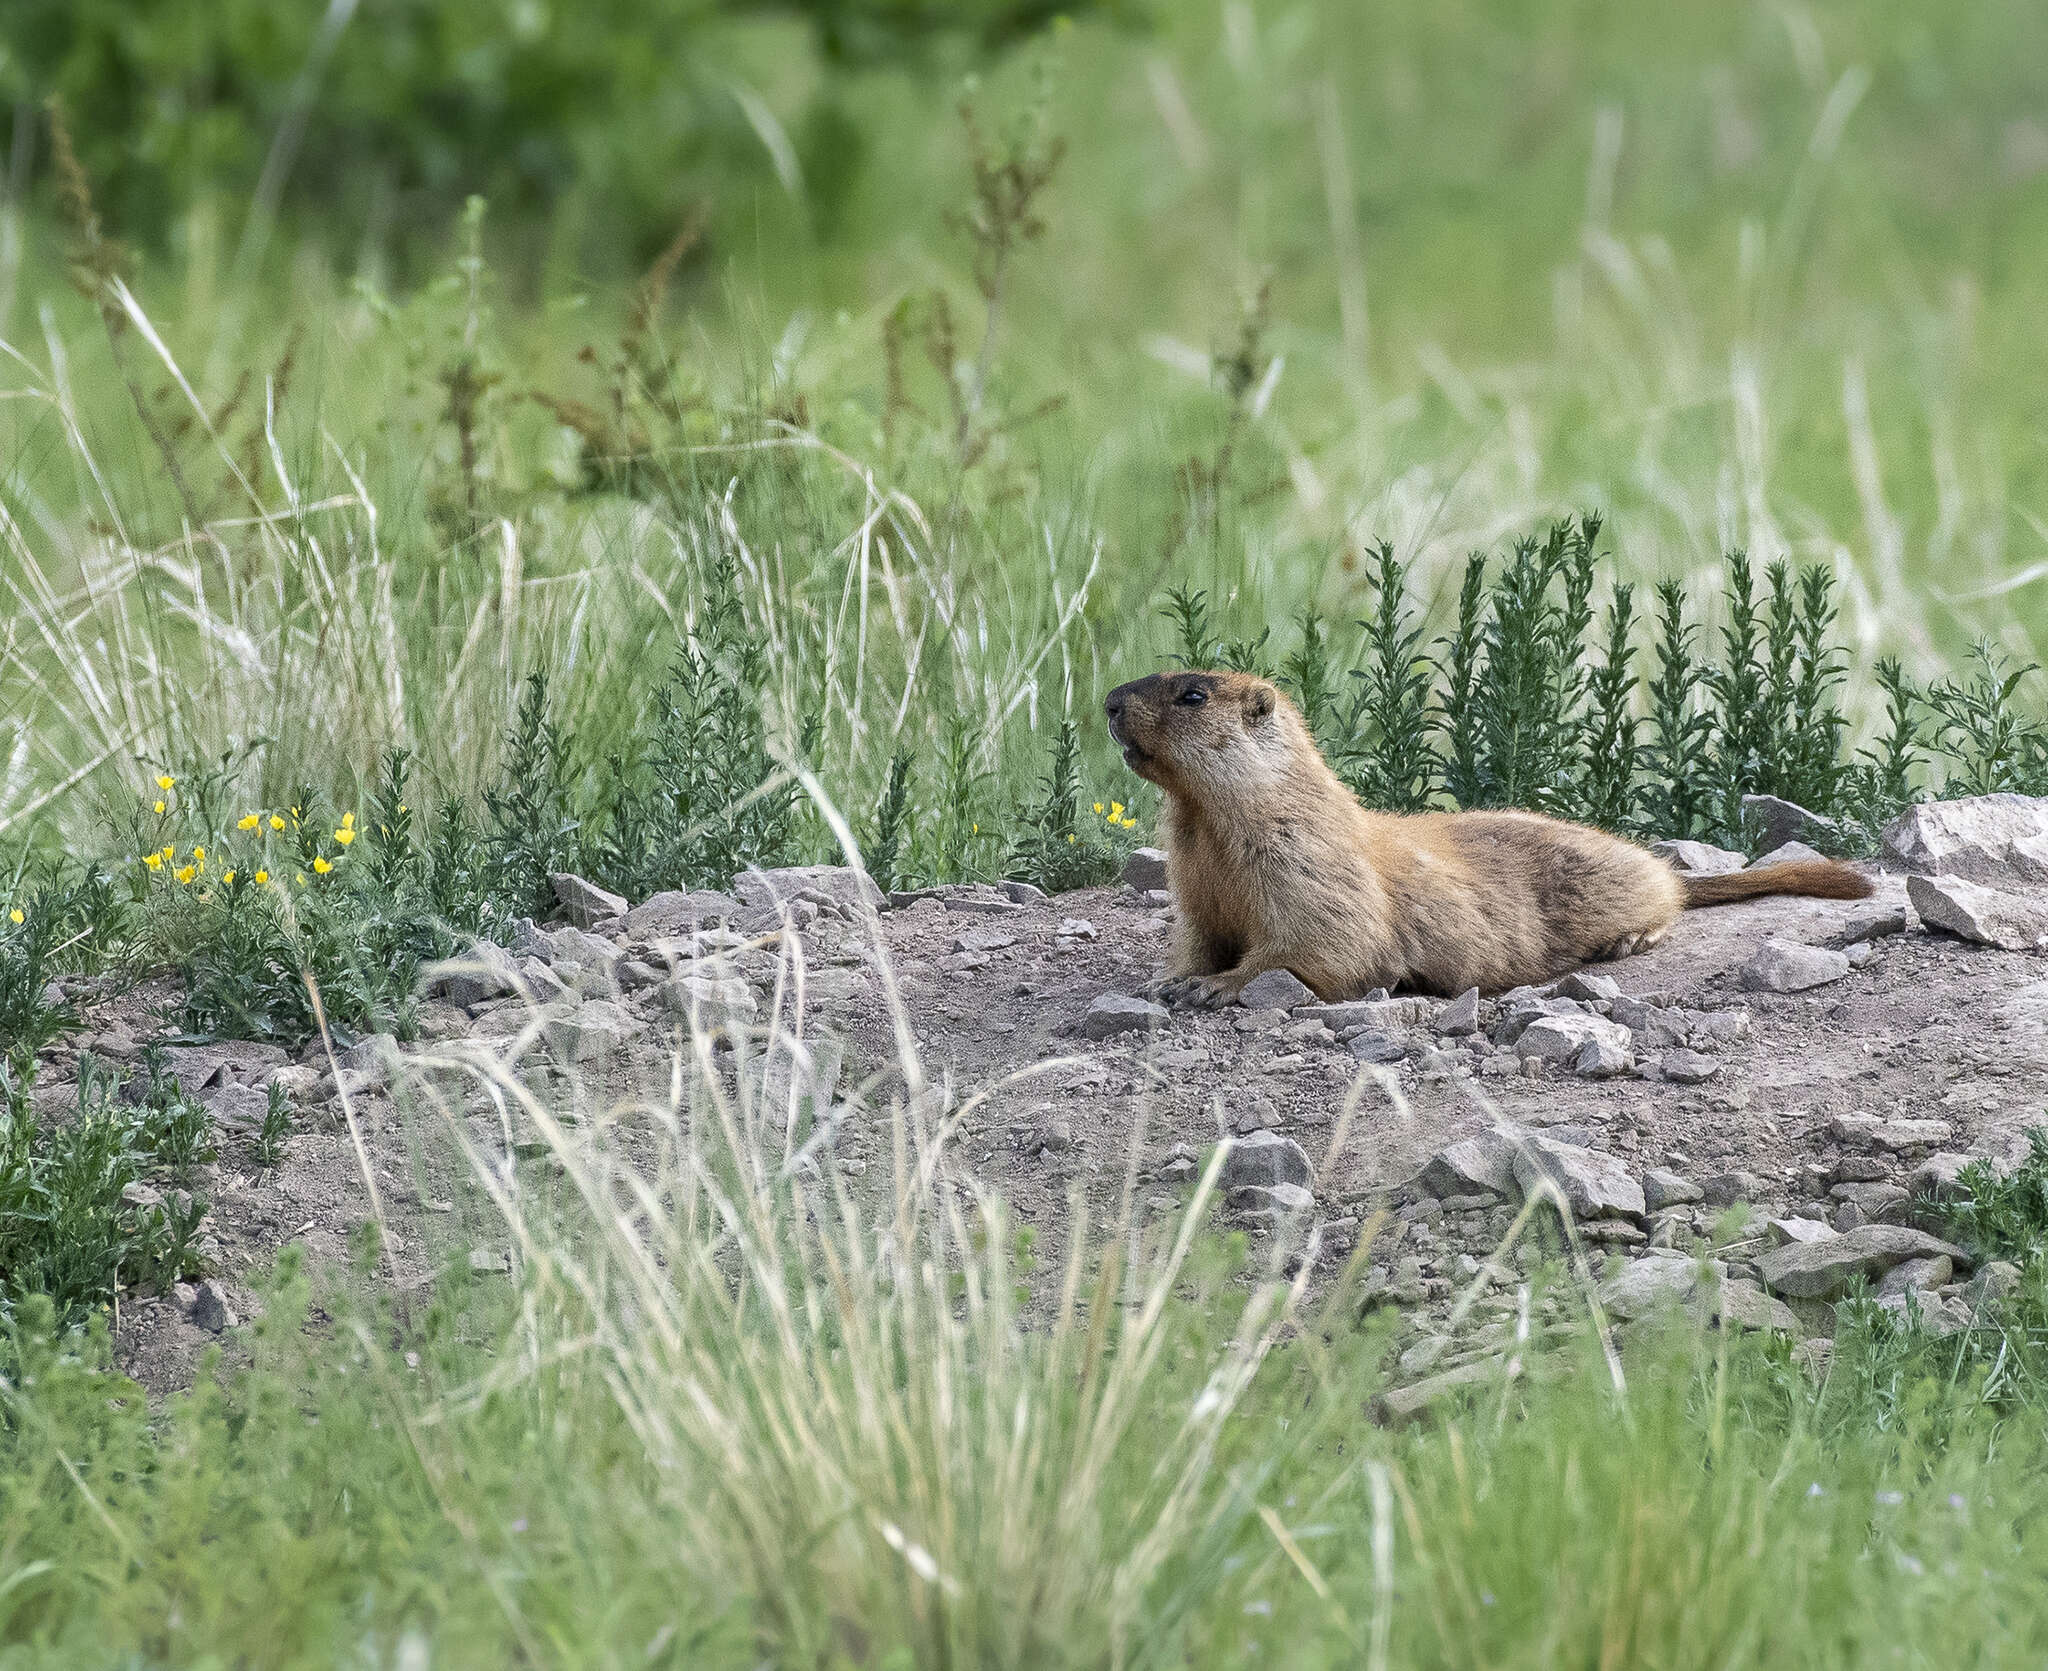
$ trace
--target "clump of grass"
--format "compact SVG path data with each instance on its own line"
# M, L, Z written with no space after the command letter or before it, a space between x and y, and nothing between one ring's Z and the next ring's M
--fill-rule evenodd
M1065 719L1054 734L1047 768L1036 800L1018 807L1015 817L1018 833L1009 851L1008 875L1054 893L1107 884L1116 878L1129 855L1135 819L1117 803L1095 803L1095 819L1084 818L1080 806L1082 792L1078 730L1071 719Z

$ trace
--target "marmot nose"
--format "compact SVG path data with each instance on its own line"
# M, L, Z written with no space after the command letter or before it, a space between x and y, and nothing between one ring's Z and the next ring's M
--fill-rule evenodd
M1123 690L1120 688L1113 691L1106 697L1104 706L1107 716L1112 720L1119 718L1124 708L1126 699Z

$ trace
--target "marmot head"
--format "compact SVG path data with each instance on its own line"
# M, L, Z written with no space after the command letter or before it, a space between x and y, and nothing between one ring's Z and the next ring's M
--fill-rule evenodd
M1111 735L1123 748L1125 761L1136 773L1168 790L1208 796L1260 789L1277 781L1307 742L1306 731L1292 706L1270 682L1241 672L1176 671L1145 677L1116 687L1104 701Z

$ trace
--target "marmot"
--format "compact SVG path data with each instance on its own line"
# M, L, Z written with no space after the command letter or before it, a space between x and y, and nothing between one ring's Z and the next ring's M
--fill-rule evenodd
M1161 996L1202 1007L1228 1003L1261 971L1289 969L1326 1002L1353 998L1379 987L1454 995L1472 988L1493 992L1549 980L1581 964L1646 950L1660 940L1682 909L1771 895L1858 899L1874 892L1868 878L1836 861L1793 862L1719 877L1685 879L1640 846L1592 828L1520 810L1388 815L1365 810L1327 765L1297 710L1270 682L1244 674L1181 670L1120 685L1105 699L1110 731L1132 769L1165 791L1164 841L1179 924L1176 954Z

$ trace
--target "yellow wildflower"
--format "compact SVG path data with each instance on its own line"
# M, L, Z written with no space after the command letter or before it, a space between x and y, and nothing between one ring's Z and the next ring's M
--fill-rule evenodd
M254 876L254 881L259 885L267 885L270 879L269 874L266 870L259 869Z
M235 880L237 873L232 867L223 873L222 880L224 885L231 885Z
M325 857L316 857L313 863L313 867L316 874L323 875L329 874L334 867Z
M1121 827L1127 830L1132 829L1136 827L1137 821L1134 817L1127 817L1122 820Z
M285 827L284 819L280 816L273 814L269 820L270 828L275 832L281 832Z
M196 878L197 872L195 867L189 865L174 872L176 879L180 885L189 885Z
M302 888L306 886L306 878L303 872L298 872L296 875L296 882L298 886Z
M1110 805L1110 811L1109 816L1112 821L1121 819L1124 814L1124 807L1122 802L1113 800Z
M1075 844L1077 841L1077 836L1071 832L1067 837L1069 844Z
M9 919L12 924L19 926L23 924L25 920L24 913L18 906L10 910Z
M1093 810L1096 815L1104 815L1104 806L1102 802L1097 801L1093 803Z
M175 782L175 778L168 775L159 775L156 780L157 787L161 790L167 792L171 790Z
M166 810L167 803L164 800L160 799L154 803L154 812L161 816Z
M161 855L155 851L143 856L142 861L149 870L153 872L159 869L163 862Z
M356 837L357 832L351 827L345 825L334 831L334 839L344 848L350 845Z
M203 866L206 856L204 848L195 846L193 852L194 860Z
M161 851L161 858L163 862L168 863L174 859L175 855L175 850L171 845L166 845Z
M239 820L237 828L246 832L258 830L261 822L259 815L252 813Z

